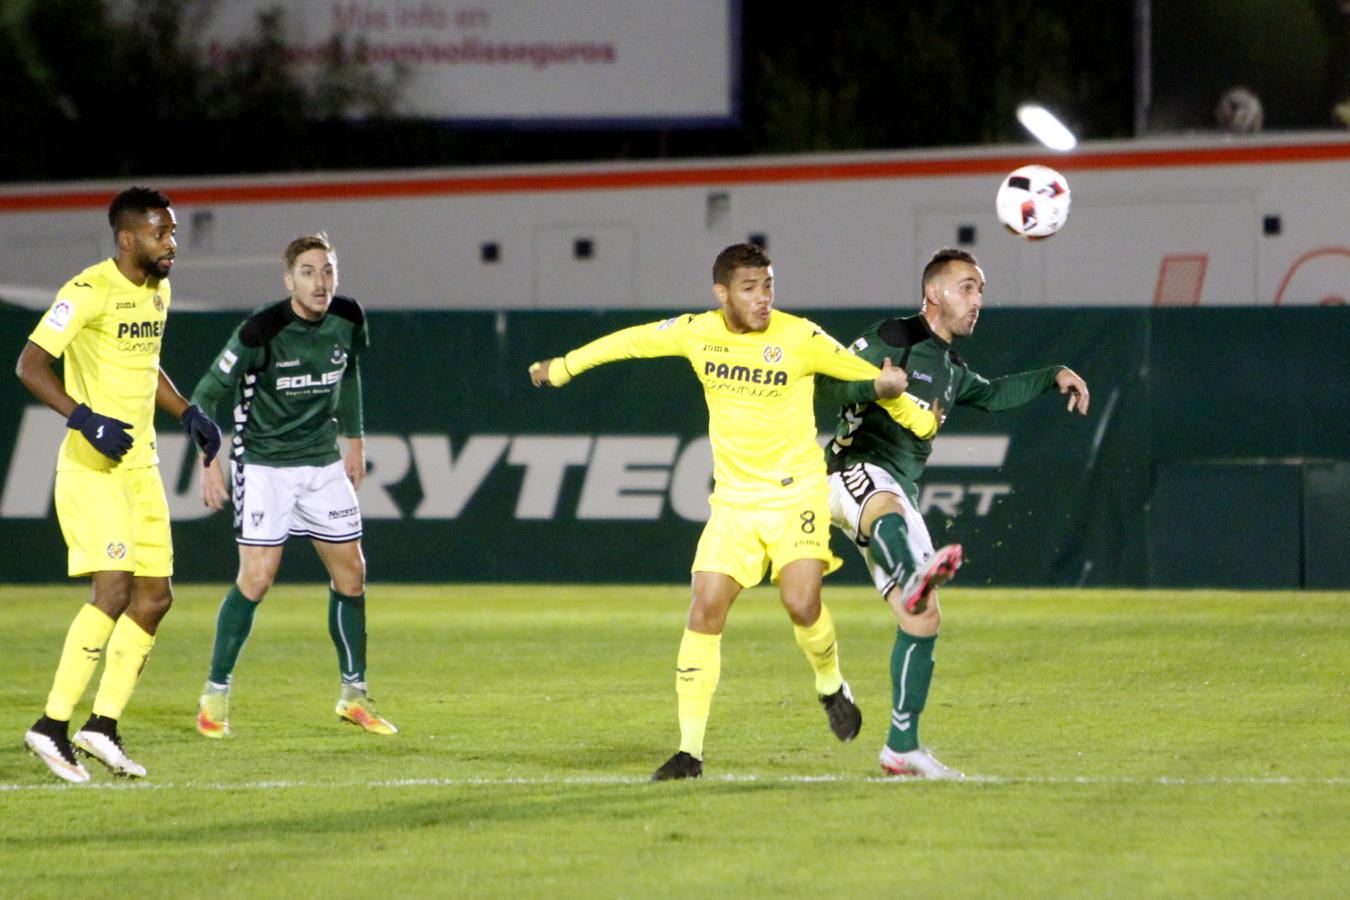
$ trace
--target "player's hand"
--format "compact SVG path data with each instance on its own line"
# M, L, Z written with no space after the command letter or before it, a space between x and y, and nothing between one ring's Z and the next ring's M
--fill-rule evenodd
M230 496L219 458L215 458L210 463L205 465L202 473L201 488L201 496L204 506L214 511L222 509Z
M180 420L186 433L197 445L203 454L203 466L209 466L216 456L220 448L222 440L220 429L208 415L196 404L190 404L184 411Z
M545 386L562 387L572 379L561 357L534 363L530 366L529 371L532 384L536 387Z
M133 439L129 432L132 424L95 413L86 404L80 403L67 419L67 427L78 430L94 448L104 455L115 461L120 461L133 444Z
M907 389L909 383L907 374L904 369L894 366L888 356L883 361L880 375L875 379L874 384L879 399L888 399L901 396Z
M1090 397L1087 383L1078 375L1066 367L1057 372L1055 380L1061 394L1069 394L1067 409L1070 413L1076 411L1080 414L1085 416L1088 411Z
M359 490L366 473L366 462L364 450L364 442L362 437L348 438L348 446L344 458L344 469L355 490Z

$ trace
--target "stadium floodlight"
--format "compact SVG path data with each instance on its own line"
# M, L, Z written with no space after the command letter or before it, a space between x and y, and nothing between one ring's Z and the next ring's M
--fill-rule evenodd
M1019 121L1036 139L1051 149L1061 151L1073 150L1077 143L1076 137L1047 108L1034 104L1022 104L1017 110L1016 114Z

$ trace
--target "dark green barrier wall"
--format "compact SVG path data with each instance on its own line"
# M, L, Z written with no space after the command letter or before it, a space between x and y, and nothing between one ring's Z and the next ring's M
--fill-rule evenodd
M954 410L941 436L949 462L929 470L922 503L936 542L961 541L968 550L965 584L1350 586L1345 563L1350 451L1350 313L1343 309L1123 310L994 310L986 310L975 338L960 347L972 367L988 376L1064 361L1086 376L1094 393L1090 417L1068 416L1057 394L1010 413ZM705 409L696 381L682 359L618 363L587 374L562 391L538 392L528 386L526 365L619 327L658 318L650 313L374 313L372 350L364 363L371 476L362 493L372 580L685 581L699 531L698 508L706 494ZM52 458L43 443L61 435L55 414L24 412L31 402L15 377L0 377L0 546L5 547L1 581L57 580L64 576L64 552L47 496ZM175 536L179 580L229 579L235 570L235 553L227 513L198 519L185 445L169 423L161 426L163 469L176 507ZM164 357L165 367L187 392L238 319L234 315L171 315ZM807 313L845 343L883 313L852 310ZM291 545L282 578L321 578L309 547ZM2 311L13 359L37 315ZM856 557L836 534L836 549L849 563L837 581L866 582Z

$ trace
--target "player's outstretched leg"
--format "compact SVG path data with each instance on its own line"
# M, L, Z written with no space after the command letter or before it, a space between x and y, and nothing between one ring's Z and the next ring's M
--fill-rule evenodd
M963 551L960 544L951 544L939 549L905 581L901 589L903 607L907 613L918 615L926 610L930 598L935 590L950 579L963 563Z
M702 761L689 753L682 750L670 757L651 777L651 781L679 780L683 779L702 778Z
M364 684L343 684L335 712L341 720L359 726L369 733L381 735L395 735L398 729L390 722L381 716L370 697Z
M217 739L228 737L231 733L229 721L229 685L208 681L199 700L196 722L196 727L199 733L206 737Z
M147 774L145 767L130 758L125 752L117 728L117 720L96 714L91 716L75 735L72 742L77 749L106 766L112 774L130 778L143 778Z
M68 736L68 722L55 720L44 714L25 734L24 743L28 750L44 762L52 773L63 780L74 783L84 783L90 780L90 774L77 759Z

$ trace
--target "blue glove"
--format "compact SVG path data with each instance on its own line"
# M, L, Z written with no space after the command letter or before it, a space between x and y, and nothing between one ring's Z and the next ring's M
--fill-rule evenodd
M67 419L67 427L79 431L94 448L104 455L115 461L120 461L133 444L133 439L129 432L131 424L113 418L95 413L86 404L80 403Z
M186 433L204 453L203 465L209 466L219 451L222 441L220 429L208 415L196 404L190 404L180 418Z

